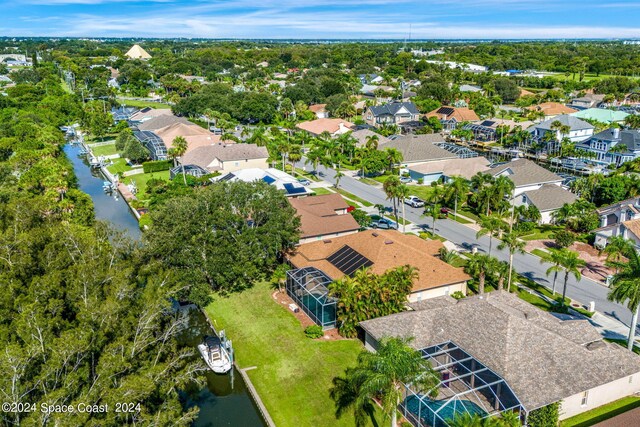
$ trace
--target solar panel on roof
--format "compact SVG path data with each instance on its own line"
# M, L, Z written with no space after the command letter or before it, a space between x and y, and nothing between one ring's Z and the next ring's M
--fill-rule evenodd
M454 112L454 108L450 107L442 107L437 110L437 113L442 114L444 114L448 116Z
M486 120L481 123L480 122L480 126L492 127L495 123L495 122L490 120Z
M217 180L219 182L223 182L228 181L234 177L235 176L231 173L228 174L222 177Z
M373 265L373 262L349 246L347 244L326 259L328 261L346 275L351 275L361 268L365 268Z
M261 179L268 184L271 184L276 181L274 178L268 175L266 175Z
M289 195L290 194L298 194L305 193L306 189L304 187L298 186L293 185L295 184L289 183L285 183L283 186Z

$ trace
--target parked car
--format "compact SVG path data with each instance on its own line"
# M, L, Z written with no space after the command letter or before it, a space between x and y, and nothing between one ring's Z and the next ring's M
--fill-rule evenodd
M305 186L307 186L311 184L311 181L305 178L299 178L298 181L301 184Z
M398 225L395 222L385 218L381 218L371 222L370 227L376 229L398 229Z
M440 213L444 215L444 216L448 216L448 215L451 211L452 210L446 207L442 207L440 211Z
M404 203L412 207L416 208L423 207L426 203L421 199L416 196L412 195L404 199Z
M399 178L400 182L405 183L411 183L412 181L411 177L403 176Z

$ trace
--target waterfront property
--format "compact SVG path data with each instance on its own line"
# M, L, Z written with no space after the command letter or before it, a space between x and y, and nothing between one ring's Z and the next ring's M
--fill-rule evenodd
M285 172L272 168L261 169L259 168L249 168L247 169L240 169L211 178L211 182L232 182L238 180L248 182L262 181L277 188L284 193L286 197L303 197L314 194L313 190L308 188L302 184L295 178Z
M561 114L537 124L531 126L528 130L534 138L540 139L544 139L547 134L550 134L556 141L560 141L564 138L568 138L571 142L581 142L591 137L595 127L589 123L576 117L565 114ZM567 127L567 132L563 134L562 127ZM557 122L561 127L556 127Z
M470 413L484 417L497 416L504 411L518 411L524 422L532 411L556 402L561 402L560 418L565 419L640 391L640 357L616 344L606 342L588 321L571 317L559 318L535 307L508 292L497 291L458 300L446 296L411 304L414 310L361 322L366 347L374 352L381 338L392 336L413 338L410 345L421 351L425 359L431 361L441 378L437 397L431 398L414 390L410 384L404 385L404 398L399 408L415 426L438 427L459 414Z
M436 117L441 123L445 131L450 131L455 129L460 124L464 122L476 122L480 120L477 114L471 109L464 107L442 106L426 114L426 118Z
M439 249L444 245L438 240L426 241L414 235L406 235L393 230L367 230L354 234L300 245L287 259L292 268L287 274L287 292L310 317L316 323L326 328L334 327L337 300L331 297L328 289L331 282L353 274L360 269L369 268L374 274L382 274L391 269L409 264L417 269L418 277L414 282L408 301L420 301L457 292L466 293L466 284L469 277L462 269L447 264L436 257Z
M604 165L608 165L612 164L618 166L628 161L640 158L640 131L636 130L621 130L617 127L601 131L585 141L575 147L595 154L594 162Z
M372 126L378 127L386 125L398 125L405 122L418 121L420 115L416 105L412 102L393 102L379 106L373 106L367 107L363 115L366 123Z
M425 134L423 135L405 135L399 136L392 140L378 145L378 150L384 150L388 148L393 148L402 153L403 159L402 164L403 166L419 164L434 161L448 159L456 159L458 156L442 148L438 144L446 143L444 137L439 134Z
M345 201L340 194L330 194L301 198L290 198L289 202L295 209L301 221L300 233L301 232L299 243L301 244L319 240L325 240L350 234L355 233L360 229L360 226L349 212L350 207Z
M269 156L266 147L260 147L255 144L234 143L230 144L218 143L199 146L189 151L179 159L180 164L197 166L210 172L233 172L242 169L251 169L253 168L264 169L268 168L267 160Z

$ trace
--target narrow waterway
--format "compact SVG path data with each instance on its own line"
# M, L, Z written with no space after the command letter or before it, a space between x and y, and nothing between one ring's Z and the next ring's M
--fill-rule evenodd
M231 375L218 375L212 372L207 372L204 379L206 383L205 387L194 384L188 387L181 395L187 408L197 406L201 409L199 415L194 423L194 427L220 427L224 426L243 427L264 427L265 425L239 373L234 371L232 384ZM93 200L96 219L111 223L117 229L122 231L135 240L141 240L141 232L135 217L122 197L107 194L102 190L105 179L99 171L91 169L85 156L78 156L81 150L80 146L68 144L63 149L73 166L80 190L88 194ZM198 310L190 310L188 327L178 338L180 343L195 347L201 342L204 336L212 334L203 314Z

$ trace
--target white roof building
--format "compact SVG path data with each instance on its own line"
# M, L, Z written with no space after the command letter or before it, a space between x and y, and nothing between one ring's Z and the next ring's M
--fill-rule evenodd
M273 168L262 169L258 168L249 168L234 171L224 175L217 176L211 179L212 182L228 182L241 181L248 182L263 181L270 185L274 186L279 190L283 191L287 197L299 197L314 194L312 190L304 186L295 178L289 174L280 170Z
M144 59L142 60L150 59L152 58L150 54L143 49L142 47L137 44L134 44L125 55L126 56L131 59Z

